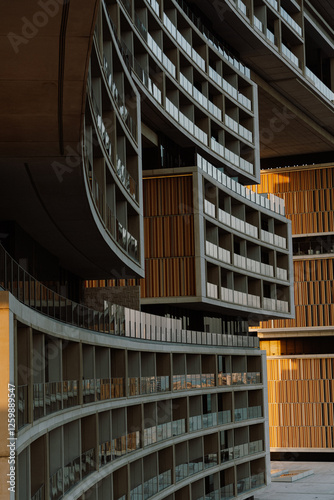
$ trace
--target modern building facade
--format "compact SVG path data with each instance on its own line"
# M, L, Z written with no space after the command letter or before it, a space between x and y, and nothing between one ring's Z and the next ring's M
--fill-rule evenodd
M292 220L294 263L295 291L295 319L287 320L276 320L262 323L259 333L261 347L266 349L268 357L268 379L270 434L271 449L275 452L333 452L333 322L334 318L333 289L333 186L333 165L326 164L299 168L295 167L263 172L262 184L264 188L269 182L271 192L275 192L285 200L287 215Z
M175 0L73 1L23 5L19 21L13 5L7 6L2 42L7 63L4 73L0 120L4 127L1 161L1 336L4 356L3 379L16 386L16 489L14 499L67 499L227 498L251 499L270 479L265 355L249 326L270 319L289 321L294 315L291 223L285 217L283 201L271 193L261 195L248 187L260 182L260 156L272 166L292 156L325 158L333 150L330 28L321 16L321 2L281 1L184 2ZM3 445L3 474L7 473L9 450ZM9 432L5 413L1 443L5 443ZM2 394L3 405L7 404L7 385Z

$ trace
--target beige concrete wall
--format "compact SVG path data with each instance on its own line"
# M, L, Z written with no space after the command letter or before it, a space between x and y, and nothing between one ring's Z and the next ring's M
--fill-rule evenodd
M9 431L13 431L12 426L9 430L8 417L8 383L15 384L14 377L11 378L10 367L13 371L13 364L9 363L14 355L13 350L13 315L10 311L9 304L9 292L0 292L0 351L1 355L0 360L0 447L0 500L9 499L11 494L8 489L11 485L6 482L11 478L6 475L10 473L10 466L15 468L15 459L12 460L13 464L9 465L10 451L9 444L14 449L15 443L14 436L9 436ZM15 469L11 470L12 474Z

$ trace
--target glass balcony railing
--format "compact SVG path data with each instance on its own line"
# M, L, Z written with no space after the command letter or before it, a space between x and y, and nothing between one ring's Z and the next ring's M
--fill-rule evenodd
M248 418L247 408L236 408L234 411L234 421L237 422L244 420L247 420Z
M100 134L101 140L107 152L108 157L119 178L126 189L135 200L137 199L137 184L131 175L130 175L122 161L117 155L115 165L114 148L111 142L110 138L103 121L99 107L94 97L93 90L90 89L94 112L97 124L98 131ZM91 182L91 187L94 200L100 213L103 214L104 210L104 202L103 191L94 177Z
M129 396L135 396L140 394L140 377L129 377L128 380L128 392Z
M292 27L295 32L300 36L302 36L302 29L294 20L283 7L280 7L280 13L283 19L287 22L290 27Z
M112 439L111 443L112 449L112 458L115 459L121 457L127 453L127 439L126 435L123 435L123 436Z
M203 470L204 465L203 461L203 457L198 457L200 458L190 460L189 463L188 469L189 471L189 476L200 472Z
M188 463L184 463L175 466L175 481L178 482L182 480L187 478L189 476L188 471Z
M127 452L130 453L137 450L141 448L141 441L140 436L141 434L139 430L135 431L127 434L126 438L127 446Z
M80 457L76 458L65 465L63 470L64 486L64 494L68 491L80 481L81 467L81 462Z
M202 93L192 85L192 83L180 72L179 78L180 84L187 92L190 95L205 109L209 111L214 117L221 121L222 119L222 111L213 103Z
M149 4L158 17L159 17L160 9L159 2L158 4L157 0L147 0Z
M107 441L99 445L99 466L101 467L109 463L112 459L112 445L111 441Z
M205 500L220 500L220 494L219 490L212 490L214 491L206 492L205 495Z
M234 493L234 484L229 484L222 487L221 486L220 493L220 500L229 500L233 498L234 498L235 494Z
M334 92L328 87L307 67L305 67L305 75L314 85L325 97L333 103L334 101Z
M265 484L264 473L265 472L261 472L261 473L256 474L246 478L238 479L237 484L237 494L239 495L243 493L262 486Z
M250 485L251 489L254 489L263 486L265 483L265 477L264 472L260 472L260 473L252 475L250 478Z
M206 255L219 260L226 263L230 264L231 262L231 255L230 251L227 250L208 241L206 241Z
M156 443L157 441L157 430L156 426L151 426L153 427L146 428L144 429L143 438L143 445L144 447L149 446Z
M299 67L299 61L298 57L294 55L294 54L287 46L282 43L281 46L282 54L288 58L295 66Z
M204 212L208 215L214 218L216 218L216 208L214 204L205 199L204 200Z
M270 311L276 310L280 312L283 312L288 313L289 311L289 303L288 301L280 300L273 298L263 297L263 308L267 310L272 310Z
M129 173L126 168L121 158L117 155L116 156L116 172L119 178L124 186L130 194L136 201L137 198L137 184L133 178Z
M213 373L210 373L206 374L202 374L201 377L201 387L214 387L215 385L215 374Z
M264 451L263 440L257 440L249 443L248 444L248 453L251 454L259 453Z
M187 389L196 388L200 388L202 387L201 378L201 374L187 374L186 377L186 385Z
M81 456L81 474L82 478L86 477L87 476L96 470L95 451L94 447L92 449L85 451Z
M253 141L253 135L251 131L250 131L228 115L226 114L225 113L224 121L228 128L229 128L238 134L245 139L252 143Z
M168 72L175 78L176 76L176 68L175 66L169 58L164 54L162 50L149 33L147 35L147 43L148 47L151 51L156 57L163 65Z
M174 39L177 43L187 54L195 63L198 66L205 72L205 61L191 45L181 33L177 29L165 13L163 15L163 22L165 26Z
M261 273L271 277L275 276L274 275L274 269L272 265L266 264L265 263L261 263L260 267L261 269Z
M169 391L170 389L169 380L169 376L152 376L150 377L141 377L141 394L149 394L153 393Z
M184 0L177 0L178 3L187 16L191 21L202 33L207 42L211 44L219 53L224 60L231 65L245 77L250 78L250 70L245 66L223 45L211 32L202 22L191 10Z
M169 439L173 436L173 427L172 422L168 422L161 424L144 429L144 433L143 440L144 446L148 446L164 440Z
M85 404L88 403L95 402L95 379L84 379L86 380L82 380L82 387L83 401Z
M197 153L197 166L206 173L223 185L237 194L250 201L259 207L263 207L279 214L284 215L284 200L272 194L259 194L245 187L229 177Z
M104 55L103 62L103 68L108 84L110 92L122 119L129 131L133 139L137 142L137 129L135 121L130 114L125 102L120 93L113 78L109 64L105 56Z
M248 173L252 175L254 174L254 165L248 161L247 161L218 142L216 140L214 137L211 137L211 149L215 152L220 156L234 165L240 168Z
M157 442L171 438L173 435L172 426L172 422L165 422L167 423L158 424L157 427Z
M156 494L157 494L158 490L158 476L150 478L143 483L143 496L144 500L145 500L151 497Z
M182 126L185 130L193 135L203 143L207 146L207 134L202 130L198 127L185 115L166 97L165 102L166 111Z
M269 4L276 10L278 9L278 5L277 0L267 0L265 1Z
M221 449L220 453L221 457L221 462L224 463L233 460L234 456L234 448L232 447L229 448Z
M172 435L174 436L178 436L184 434L186 431L186 419L184 418L182 419L180 419L172 421Z
M202 425L202 415L198 415L194 416L189 416L188 422L189 424L189 432L196 431L197 431L203 428Z
M182 325L180 320L135 311L116 304L106 304L104 311L100 312L75 302L60 295L36 280L15 261L10 256L0 244L0 288L8 291L23 304L52 319L97 333L110 334L151 341L181 343L195 345L237 345L240 340L243 347L259 347L258 339L250 336L239 336L220 334L215 334L217 338L209 332L202 332L182 330ZM76 387L70 387L67 382L63 382L63 408L74 404L78 397L76 380ZM173 376L173 390L186 389L185 375ZM37 408L40 398L36 396ZM154 323L155 328L151 328Z
M226 424L231 423L232 419L231 412L231 410L224 410L222 411L218 411L217 415L218 419L217 417L218 424Z
M246 443L222 450L221 451L221 462L227 462L227 461L239 459L252 454L259 453L263 452L263 440L260 440L249 443Z
M278 300L277 298L276 304L277 310L280 312L288 313L289 311L289 304L288 302L283 300Z
M288 278L288 271L285 269L284 269L277 267L276 270L276 277L279 279L286 281Z
M35 420L44 416L44 384L42 383L37 383L33 384L33 416L34 420Z
M59 468L55 473L50 476L49 485L50 500L56 500L60 499L63 495L63 469Z
M58 411L63 408L66 408L74 406L78 404L78 381L62 381L64 382L44 383L33 384L33 417L35 421L53 412Z
M234 291L231 289L223 287L221 287L221 300L225 302L233 302L234 300Z
M24 426L28 423L28 385L22 385L17 387L17 397L18 419L18 429L22 428Z
M247 478L238 479L237 484L237 494L240 495L245 492L249 491L251 489L250 484L250 479L249 477L245 477Z
M209 413L203 414L202 419L202 424L204 429L207 428L209 428L217 425L217 421L218 421L217 417L217 413L216 412L214 413Z
M247 7L245 3L241 0L236 0L236 3L239 10L246 16L247 16Z
M211 283L208 282L207 285L207 295L209 298L218 299L218 285Z
M248 419L259 418L263 417L262 416L262 407L260 406L251 406L247 408L248 414Z
M98 103L92 88L88 84L88 94L91 99L93 112L96 120L97 128L102 143L105 149L108 158L111 164L114 166L114 148L113 144L110 139L108 132L103 120L101 110L100 112L100 107Z
M134 16L135 26L145 42L147 42L148 36L148 32L147 28L139 17L137 13L138 12L134 12Z
M263 24L261 20L259 19L254 15L254 25L259 31L263 32Z
M62 382L63 396L63 408L69 408L71 407L79 404L78 384L78 380L66 380Z
M49 382L45 384L45 401L46 413L47 415L62 410L62 400L63 399L62 392L62 386L63 386L62 382Z
M204 467L205 469L219 465L218 464L218 454L216 453L209 453L204 455Z
M231 385L231 373L227 373L219 372L218 375L218 386Z
M187 389L186 388L186 376L184 375L173 375L173 389L174 391Z
M266 32L266 36L269 41L273 44L276 45L275 41L275 37L274 33L267 28Z
M138 261L138 243L137 239L133 237L129 231L123 225L116 217L116 240L120 247L128 253L133 258Z
M143 485L141 484L137 486L130 490L130 500L143 500Z
M172 485L172 472L171 470L167 470L159 474L158 479L158 491L161 491L167 488Z

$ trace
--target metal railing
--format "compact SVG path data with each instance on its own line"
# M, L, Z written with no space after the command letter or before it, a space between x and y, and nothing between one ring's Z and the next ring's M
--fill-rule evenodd
M262 207L275 212L281 215L285 215L284 200L272 194L259 194L244 186L229 177L216 167L201 156L202 155L197 154L196 159L196 163L199 168L230 190L246 199L254 204L257 210ZM252 231L252 236L257 237L258 229L253 226L256 230Z
M151 341L213 346L259 347L259 341L257 337L220 334L187 330L183 330L181 320L148 314L133 310L114 304L105 303L104 311L100 312L61 296L58 292L50 289L35 279L12 258L0 244L0 287L8 291L23 304L51 318L75 327L82 328L99 333L110 334ZM74 389L68 388L69 392L67 400L71 395ZM67 388L63 386L63 392L67 392ZM173 379L173 385L177 382Z
M178 3L187 16L198 29L200 30L207 41L216 48L216 49L227 62L233 65L235 69L241 72L245 77L250 78L250 70L239 61L211 32L202 22L200 18L197 17L183 0L177 0Z

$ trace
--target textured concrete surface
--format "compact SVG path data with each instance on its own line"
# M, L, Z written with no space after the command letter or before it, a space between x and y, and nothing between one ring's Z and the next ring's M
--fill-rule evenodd
M255 494L254 500L334 500L334 462L296 462L290 461L288 462L271 462L271 469L290 470L313 470L314 474L291 483L275 482L260 492Z

